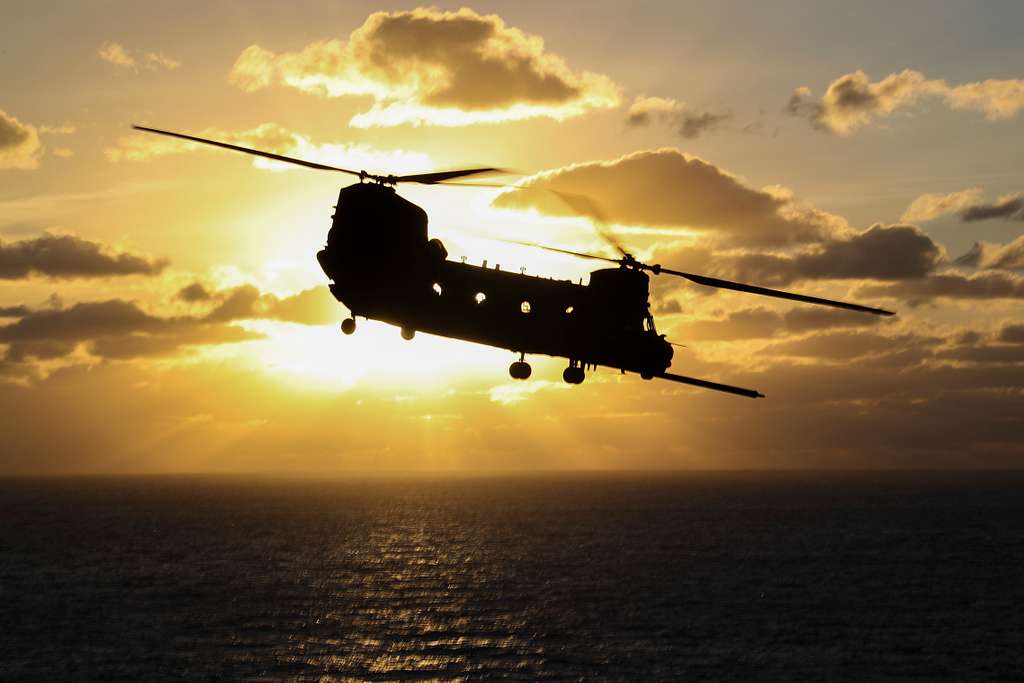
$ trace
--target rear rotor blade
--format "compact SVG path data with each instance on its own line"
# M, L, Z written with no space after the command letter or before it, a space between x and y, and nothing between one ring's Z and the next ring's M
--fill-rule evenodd
M756 390L743 388L675 374L666 372L654 375L656 377L679 383L687 384L717 391L743 396L750 398L764 398L765 396Z
M605 216L593 201L588 196L551 189L548 189L551 193L558 197L576 213L590 219L592 225L601 238L609 244L624 257L630 256L619 238L609 229Z
M584 258L604 261L619 264L620 260L607 257L548 246L529 242L513 240L501 240L505 242L536 248L558 253Z
M275 154L259 150L239 146L227 143L174 132L134 125L133 129L172 137L231 150L315 169L341 172L361 177L361 172Z
M698 284L706 286L767 296L867 313L886 316L895 315L892 311L845 302L767 288L710 277L652 266L644 266L655 273L668 274L682 277Z

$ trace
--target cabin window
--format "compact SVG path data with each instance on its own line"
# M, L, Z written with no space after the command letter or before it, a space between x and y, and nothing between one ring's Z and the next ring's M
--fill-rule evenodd
M486 300L486 296L484 292L479 292L475 295L474 299L477 304L482 304Z
M531 305L529 301L523 301L521 304L521 312L524 314L529 314L531 311Z
M565 310L566 315L570 315L574 312L574 307L572 306L568 306Z
M441 296L443 291L443 289L440 283L434 282L432 288L436 295Z

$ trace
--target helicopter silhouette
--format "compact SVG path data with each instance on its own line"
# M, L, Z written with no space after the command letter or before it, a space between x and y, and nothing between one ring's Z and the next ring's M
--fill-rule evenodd
M352 316L341 322L342 333L354 334L357 316L396 325L405 339L412 339L417 331L508 349L520 357L509 366L510 377L523 381L533 374L525 355L544 355L568 359L562 378L569 384L582 384L589 369L602 366L634 373L647 380L657 378L752 398L765 396L757 391L667 372L672 362L674 344L658 333L650 307L650 274L680 277L700 285L879 315L893 315L892 311L715 278L640 262L598 221L598 232L619 254L618 259L526 242L517 243L582 258L605 261L615 266L591 271L588 285L501 269L451 260L441 240L428 237L428 216L422 208L398 195L396 184L488 186L480 183L452 183L459 178L503 171L495 168L477 168L404 175L379 175L332 166L194 136L135 125L133 129L177 138L319 170L339 172L359 177L359 182L340 189L325 247L316 254L334 297L348 308ZM561 195L571 203L573 196Z

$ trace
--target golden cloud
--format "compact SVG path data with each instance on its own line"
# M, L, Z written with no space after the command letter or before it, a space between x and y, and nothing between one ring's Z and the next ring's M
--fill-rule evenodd
M518 187L533 190L550 190L596 198L606 219L622 225L683 228L707 233L727 242L749 245L784 245L821 241L850 231L842 217L799 205L790 190L776 186L757 189L750 187L738 177L698 157L685 154L673 147L635 152L613 160L580 163L533 175L520 183ZM547 215L566 216L579 214L553 192L512 190L501 194L493 201L496 207L516 209L534 209Z
M901 217L901 221L907 222L928 221L933 220L943 215L959 212L979 199L982 191L978 188L973 188L947 194L930 193L922 195L913 200Z
M732 341L787 336L832 328L873 327L889 321L883 318L854 312L803 306L789 309L785 313L762 307L747 308L733 311L720 318L695 320L679 326L672 332L681 338L691 340Z
M79 302L67 307L56 300L46 307L13 306L0 309L0 317L16 319L0 327L0 345L7 345L6 353L0 358L9 371L17 365L21 375L42 375L36 362L67 359L77 352L98 358L129 359L171 355L194 347L235 343L263 339L263 334L235 325L240 321L266 320L308 325L324 325L338 322L341 317L340 309L326 287L315 287L284 297L262 292L251 284L220 291L209 291L198 282L179 291L178 299L202 308L187 315L160 314L148 311L137 302L121 299Z
M864 286L858 290L857 296L872 297L888 297L906 300L913 304L927 302L937 298L964 299L1024 299L1024 278L1011 273L993 271L968 275L955 271L949 271L933 274L923 278L905 280L889 284Z
M38 167L41 148L38 128L20 121L12 115L0 109L0 169L34 169Z
M731 119L733 114L727 112L719 113L695 110L685 104L669 98L638 96L627 111L627 124L634 127L645 126L655 121L674 128L682 138L694 139L706 132L712 131Z
M1024 270L1024 234L1006 244L999 244L983 241L976 242L968 252L956 260L956 264L985 269Z
M787 106L789 113L809 120L813 127L839 135L847 135L879 118L911 105L923 96L942 97L950 108L958 110L972 110L982 112L990 121L1011 118L1024 106L1024 80L988 80L951 87L942 79L928 79L919 71L906 69L873 83L863 70L846 74L830 83L822 99L815 99L808 87L803 86L795 90Z
M36 275L51 278L93 278L132 275L157 275L168 265L166 260L150 258L125 252L114 252L102 244L70 235L46 234L36 238L4 243L0 240L0 279L21 279Z
M158 69L171 70L176 69L181 65L180 61L160 53L137 50L131 50L118 43L112 42L104 42L97 51L98 56L105 62L137 72L141 69L153 71Z
M994 203L973 204L964 208L960 216L964 222L972 222L996 219L1002 219L1020 221L1024 221L1024 196L1016 194L1001 197Z
M560 56L547 52L542 39L509 26L497 15L480 15L467 7L453 12L430 8L420 8L410 11L373 13L345 42L337 39L313 43L296 52L276 54L258 45L249 46L239 56L229 75L229 81L247 93L278 84L325 97L360 95L374 97L373 108L352 118L350 125L361 127L419 124L455 126L543 117L561 120L582 114L590 109L616 107L619 103L619 88L604 75L572 71Z

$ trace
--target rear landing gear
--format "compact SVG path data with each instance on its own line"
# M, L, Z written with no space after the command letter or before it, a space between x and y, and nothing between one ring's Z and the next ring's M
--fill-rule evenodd
M341 322L341 330L344 334L349 335L354 334L356 327L356 322L354 318L348 318Z
M584 368L579 361L570 360L570 365L563 372L563 379L566 383L573 384L582 384L585 378Z
M405 327L401 327L401 334L402 338L408 341L413 339L416 333L415 329Z
M520 354L520 360L512 363L509 368L509 374L514 379L524 380L529 378L532 373L532 368L525 360L525 354Z

